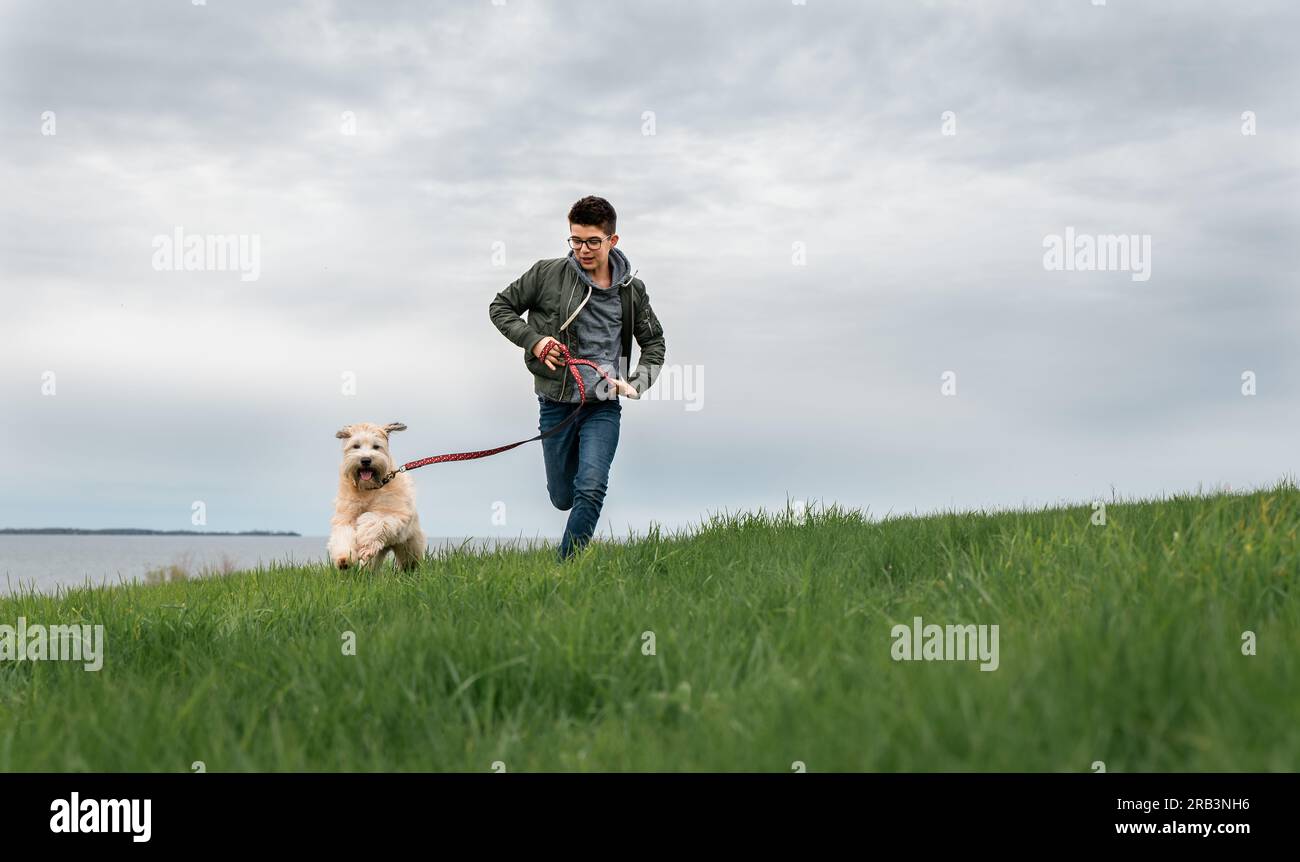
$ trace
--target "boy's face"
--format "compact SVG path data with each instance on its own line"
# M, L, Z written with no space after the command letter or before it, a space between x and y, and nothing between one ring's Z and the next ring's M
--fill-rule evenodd
M602 239L599 247L594 249L585 244L576 249L574 253L583 269L594 272L607 264L610 250L617 244L618 235L614 234L605 240L605 233L600 227L574 224L570 224L570 236L582 239Z

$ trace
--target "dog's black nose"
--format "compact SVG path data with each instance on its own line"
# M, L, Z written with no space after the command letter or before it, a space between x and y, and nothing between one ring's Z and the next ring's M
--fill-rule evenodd
M361 459L361 465L367 467L371 466L371 458L366 457Z

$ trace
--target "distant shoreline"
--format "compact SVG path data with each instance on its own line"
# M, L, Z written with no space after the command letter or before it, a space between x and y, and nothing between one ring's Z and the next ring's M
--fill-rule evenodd
M238 532L178 530L155 530L127 528L88 529L66 528L0 528L0 535L125 535L138 536L149 535L172 536L253 536L276 537L301 537L301 533L293 532L267 531L242 531Z

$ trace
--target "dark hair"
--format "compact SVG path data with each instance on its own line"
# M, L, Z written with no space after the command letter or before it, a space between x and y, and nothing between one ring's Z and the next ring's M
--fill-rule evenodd
M570 224L599 227L607 235L613 235L616 231L616 223L617 215L611 204L603 198L594 196L586 196L575 203L569 211L568 220Z

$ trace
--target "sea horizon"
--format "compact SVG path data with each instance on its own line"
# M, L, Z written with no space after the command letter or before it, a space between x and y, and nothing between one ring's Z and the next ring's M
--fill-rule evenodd
M150 533L113 534L27 533L0 533L0 595L29 591L46 593L69 587L112 585L135 582L158 583L277 566L326 565L327 535ZM526 547L558 543L559 536L438 536L429 538L426 545L431 555L467 545L477 551L503 546Z

